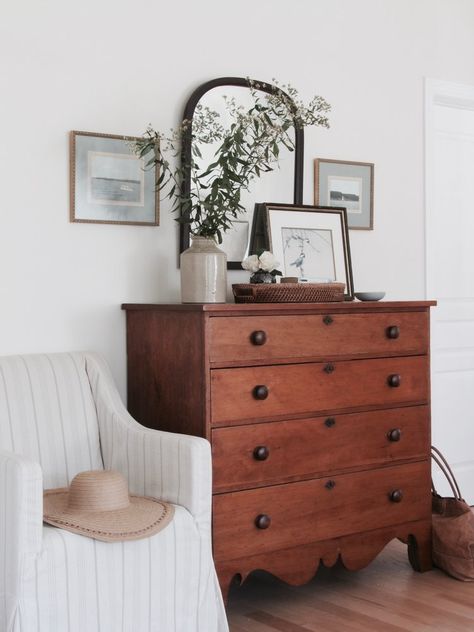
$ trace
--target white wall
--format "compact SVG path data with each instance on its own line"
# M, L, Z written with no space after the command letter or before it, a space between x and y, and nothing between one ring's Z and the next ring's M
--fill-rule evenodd
M270 0L152 2L148 0L82 0L74 3L60 0L4 0L0 10L0 260L0 354L90 348L106 354L123 394L125 390L125 318L119 307L122 302L166 302L179 300L179 278L176 264L177 227L163 202L160 228L72 224L68 220L68 131L72 129L120 134L139 135L149 122L165 129L177 124L189 92L203 81L223 75L247 76L292 83L305 99L320 93L333 105L330 131L310 130L306 136L305 202L312 203L312 158L321 157L375 162L375 231L350 231L355 289L385 289L389 298L423 298L423 76L474 84L474 4L469 0ZM229 280L243 279L243 273L233 273Z

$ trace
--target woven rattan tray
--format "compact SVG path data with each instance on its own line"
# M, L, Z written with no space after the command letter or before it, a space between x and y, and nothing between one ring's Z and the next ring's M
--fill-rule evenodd
M233 284L232 286L234 297L236 303L289 303L312 302L339 302L344 300L344 293L345 285L342 283L277 283L273 284L262 283L258 284Z

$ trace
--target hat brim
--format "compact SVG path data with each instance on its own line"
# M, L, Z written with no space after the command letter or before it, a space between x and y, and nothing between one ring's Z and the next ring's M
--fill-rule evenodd
M68 509L68 488L45 490L43 500L43 519L46 523L95 539L108 542L132 540L145 538L157 533L169 524L174 514L174 508L171 504L149 497L130 495L130 505L124 509L98 512L94 511L72 511Z

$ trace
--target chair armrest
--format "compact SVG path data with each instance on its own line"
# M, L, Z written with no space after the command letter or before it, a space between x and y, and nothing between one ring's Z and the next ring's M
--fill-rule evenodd
M0 576L0 628L9 630L18 604L20 589L21 573L26 558L35 556L40 552L42 544L43 502L42 472L39 464L17 454L0 450L0 556L2 560ZM6 622L6 628L1 626Z
M149 429L144 427L131 417L124 406L105 362L98 356L89 352L86 356L86 368L90 381L97 412L103 461L106 468L116 469L126 476L131 492L159 498L166 501L184 506L194 517L200 529L210 533L212 480L211 452L208 441L198 437Z

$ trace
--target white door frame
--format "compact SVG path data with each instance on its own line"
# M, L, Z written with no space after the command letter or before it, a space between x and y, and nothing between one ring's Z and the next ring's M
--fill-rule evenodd
M425 84L425 237L425 298L440 298L440 305L444 297L448 304L457 305L457 298L436 296L435 273L435 222L432 220L436 203L434 192L435 186L435 142L437 132L435 122L435 107L440 106L474 112L474 86L438 80L426 79ZM458 366L449 362L455 355L455 349L450 358L448 349L439 349L437 342L437 327L432 327L433 356L432 369L432 384L435 380L435 374L446 372L441 366L441 362L446 362L446 371L473 371L473 365L471 349L467 349L471 358L460 359ZM460 483L462 493L464 488L467 502L474 503L474 483L472 474L474 458L468 462L457 461L452 449L448 458L452 459L453 469ZM469 306L474 299L470 297L459 299L459 310L462 311L462 303L470 308L467 317L472 324L472 308ZM443 316L449 320L438 320L439 324L453 323L458 322L458 317L454 321L448 316L449 310ZM434 476L437 486L441 479L434 468ZM447 492L449 488L442 486L442 493ZM446 426L449 427L451 420L446 418ZM436 321L436 311L433 315L433 321ZM443 356L447 350L448 354Z
M425 200L425 284L425 298L430 299L434 290L430 273L433 255L431 226L429 220L429 213L434 203L433 199L434 159L434 105L444 105L450 107L470 110L474 111L474 86L445 81L426 78L425 83Z

